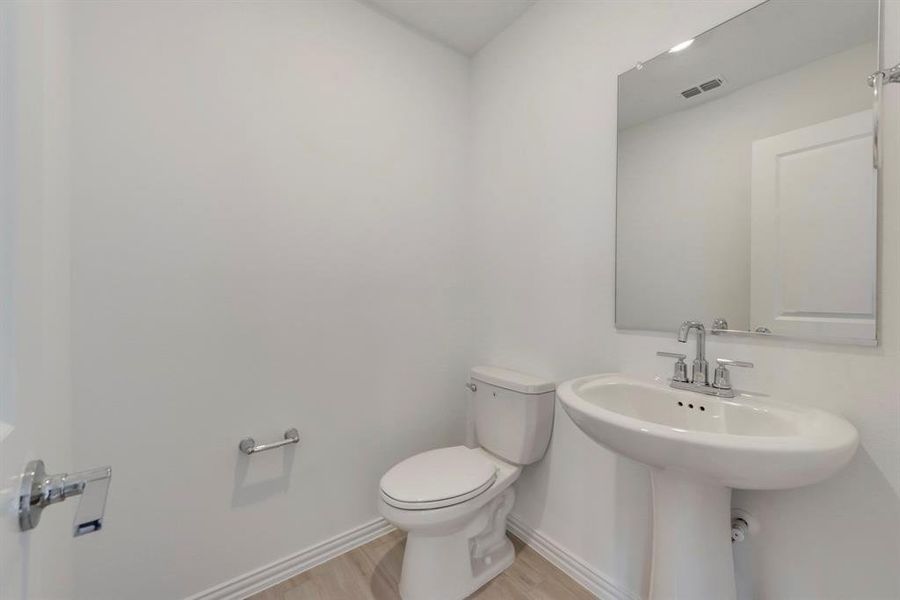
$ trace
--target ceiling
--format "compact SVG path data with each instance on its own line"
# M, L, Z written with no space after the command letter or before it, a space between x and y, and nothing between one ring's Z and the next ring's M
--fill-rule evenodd
M363 0L383 13L409 26L428 37L447 45L467 55L474 54L505 29L531 6L537 0Z
M695 107L728 94L750 84L796 68L813 61L867 42L874 42L877 34L877 2L873 0L835 0L823 1L771 0L696 37L692 45L677 53L664 53L619 76L619 130L666 114ZM680 92L717 77L722 78L726 83L715 90L685 99ZM865 85L866 73L860 73L860 85ZM875 56L873 51L871 71L875 71Z

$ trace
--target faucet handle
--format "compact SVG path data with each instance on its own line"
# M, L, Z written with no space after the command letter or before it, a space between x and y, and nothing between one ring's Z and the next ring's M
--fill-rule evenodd
M713 387L718 389L727 390L732 389L730 378L730 373L726 367L741 367L750 368L754 367L754 363L743 361L738 361L722 358L718 358L716 361L718 365L714 374L714 378Z
M680 382L688 382L687 373L687 366L685 362L686 354L658 351L657 356L673 358L677 359L674 368L672 380Z
M730 359L722 358L718 358L716 361L720 367L738 367L753 368L755 365L751 362L743 361L738 361Z

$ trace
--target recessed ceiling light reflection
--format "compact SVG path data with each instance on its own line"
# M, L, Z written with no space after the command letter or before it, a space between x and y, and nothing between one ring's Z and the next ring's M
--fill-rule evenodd
M671 53L676 53L686 49L694 43L694 39L690 39L680 43L672 47L668 52Z

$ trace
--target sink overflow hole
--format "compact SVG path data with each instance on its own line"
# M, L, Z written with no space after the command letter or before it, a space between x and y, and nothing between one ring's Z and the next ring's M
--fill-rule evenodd
M684 403L681 401L677 401L677 405L680 407L684 407ZM698 406L699 410L701 411L705 411L705 406L699 405ZM693 409L695 408L693 404L688 404L688 408Z

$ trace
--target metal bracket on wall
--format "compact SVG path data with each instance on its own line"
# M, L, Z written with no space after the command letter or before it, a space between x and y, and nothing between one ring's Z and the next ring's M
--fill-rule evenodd
M887 69L875 71L867 79L869 86L873 88L873 168L878 171L881 165L880 150L880 141L879 137L881 113L881 101L882 89L885 84L896 83L900 83L900 63Z
M881 85L893 83L900 83L900 63L886 70L880 70L873 73L868 77L868 85L874 88L876 85L876 80L881 79Z

